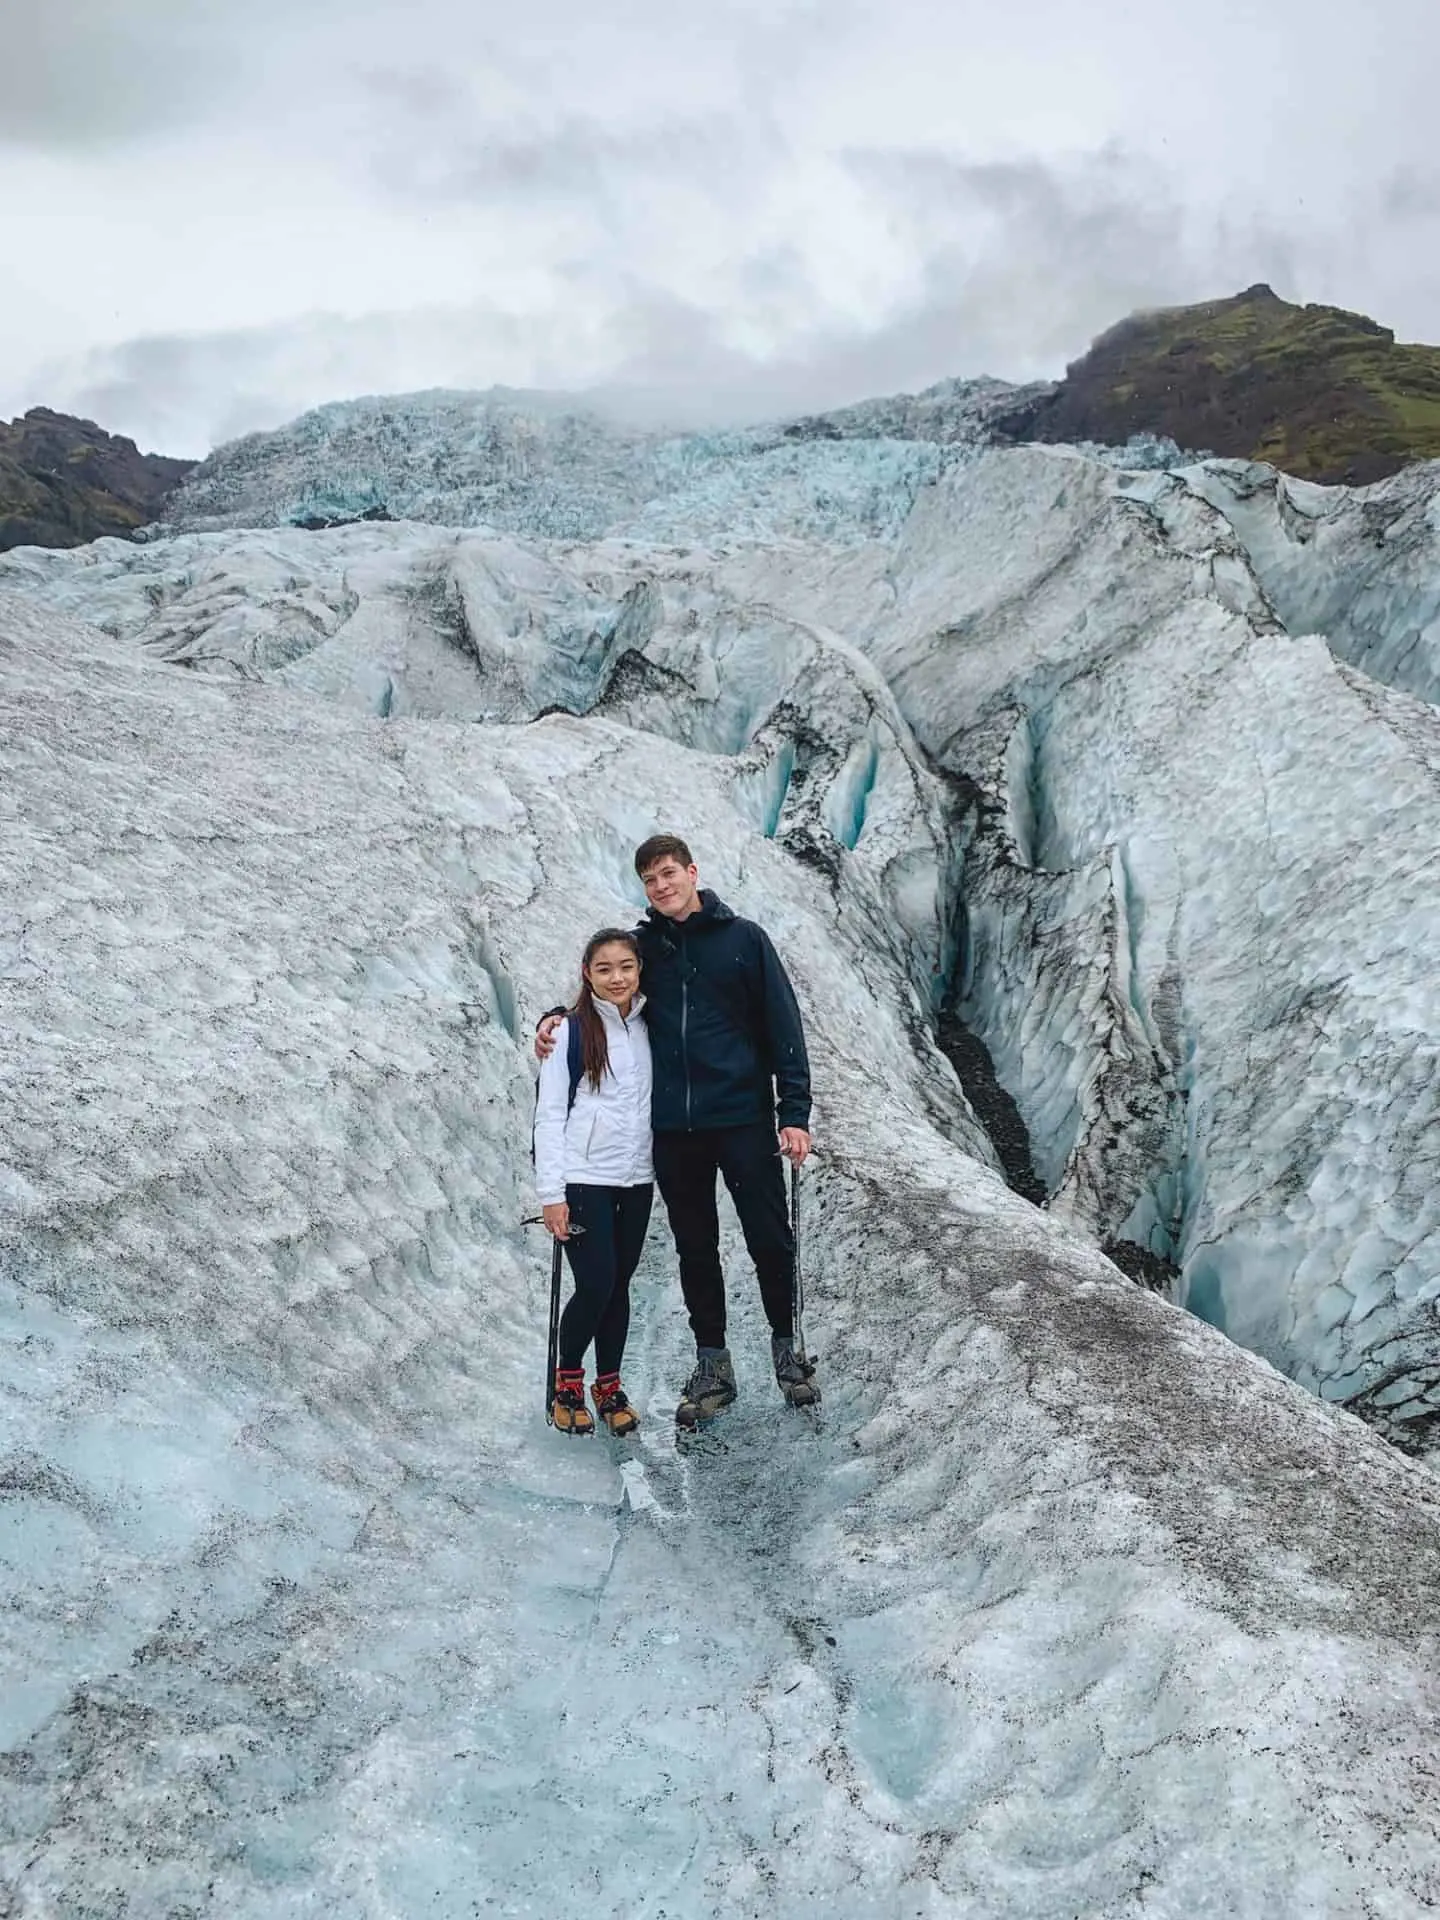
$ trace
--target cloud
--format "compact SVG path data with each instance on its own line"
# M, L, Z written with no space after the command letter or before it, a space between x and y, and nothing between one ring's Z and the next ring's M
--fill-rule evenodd
M404 143L392 141L374 163L377 179L391 192L403 193L418 202L477 201L492 206L501 199L540 209L561 202L623 211L627 198L650 183L679 184L733 197L737 168L752 172L765 158L756 122L718 113L698 119L668 119L635 128L619 128L579 115L518 132L512 126L487 133L446 126L438 116ZM773 131L767 145L773 154L780 144Z
M1381 220L1388 223L1428 223L1440 218L1440 171L1407 166L1390 173L1381 183L1376 196L1376 212Z
M1266 278L1278 285L1294 285L1302 272L1295 243L1263 221L1186 209L1169 177L1145 156L1114 146L1066 160L979 162L934 153L852 150L846 163L916 262L917 289L888 329L891 351L917 367L932 364L947 337L990 366L1031 376L1052 371L1058 359L1074 357L1100 331L1133 310L1211 297Z
M92 419L135 439L142 449L194 456L245 433L277 426L325 400L438 385L491 385L523 350L516 324L502 315L471 310L432 309L356 316L320 312L272 326L193 334L154 334L48 366L37 375L36 388L51 396L47 403Z
M792 161L777 102L778 76L750 77L760 46L781 36L787 16L778 23L754 25L759 44L747 40L727 50L734 70L724 81L694 58L665 85L667 56L663 40L649 47L650 83L642 99L618 98L609 76L626 64L614 45L595 48L596 68L575 73L576 47L548 71L520 48L472 48L471 64L450 70L413 64L367 69L357 77L364 96L365 164L378 191L418 212L471 207L486 218L525 218L534 237L537 223L576 220L589 229L595 247L653 241L657 212L687 202L692 225L700 208L732 215L752 203Z
M0 64L0 144L78 154L154 134L158 130L196 120L240 80L239 27L227 31L224 20L195 0L6 0L3 28L4 57Z
M166 452L198 452L247 430L275 425L322 401L370 392L499 385L585 391L632 418L680 425L784 417L887 392L913 390L950 375L992 374L1021 380L1057 374L1097 333L1134 308L1178 303L1268 279L1284 293L1305 269L1293 246L1250 222L1187 218L1153 166L1116 148L1053 167L1038 162L982 164L932 154L855 149L843 157L854 198L844 203L847 225L883 229L907 271L874 310L846 313L825 297L813 253L791 241L759 246L729 265L723 299L638 271L603 245L567 264L550 295L530 306L475 302L355 316L321 313L273 327L140 339L47 371L46 394Z
M337 396L438 385L608 388L635 407L678 417L774 416L983 370L1022 379L1056 371L1125 311L1225 293L1263 278L1289 296L1364 308L1409 337L1440 337L1440 250L1422 244L1440 200L1428 143L1433 0L1377 0L1366 20L1370 65L1355 70L1351 27L1333 0L1217 0L1211 16L1160 9L1145 25L1047 0L948 10L929 1L786 0L529 0L521 15L455 0L9 0L0 123L0 405L77 405L153 446L184 453Z

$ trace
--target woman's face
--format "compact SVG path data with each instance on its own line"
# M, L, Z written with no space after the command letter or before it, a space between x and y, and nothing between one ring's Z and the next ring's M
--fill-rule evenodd
M597 948L585 970L590 990L599 998L624 1008L638 991L640 968L638 956L629 946L620 942L611 942Z

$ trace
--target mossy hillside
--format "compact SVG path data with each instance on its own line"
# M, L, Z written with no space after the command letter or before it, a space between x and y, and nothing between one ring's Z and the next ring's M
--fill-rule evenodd
M1120 444L1136 433L1167 434L1182 446L1265 460L1303 478L1364 484L1414 461L1440 457L1440 348L1397 344L1391 331L1365 316L1322 305L1293 306L1262 285L1231 298L1133 316L1101 336L1050 394L1006 416L999 425L1005 438L1052 441L1089 440Z
M38 408L9 424L0 421L0 551L27 544L61 547L77 546L104 535L128 536L154 518L192 462L140 454L131 440L107 434L93 423Z

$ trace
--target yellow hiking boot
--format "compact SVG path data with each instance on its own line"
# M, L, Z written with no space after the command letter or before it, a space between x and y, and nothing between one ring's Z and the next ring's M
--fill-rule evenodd
M551 1420L557 1430L573 1436L594 1434L595 1425L584 1399L584 1368L570 1370L561 1368L556 1371L554 1393L551 1405Z
M638 1430L638 1418L621 1386L619 1373L597 1376L590 1390L597 1412L613 1436L626 1436Z

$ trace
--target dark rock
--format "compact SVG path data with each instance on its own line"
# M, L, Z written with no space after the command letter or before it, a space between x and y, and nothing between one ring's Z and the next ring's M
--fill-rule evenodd
M394 517L384 505L374 505L358 513L329 515L323 514L308 514L289 523L304 531L326 531L345 526L368 523L393 523Z
M106 535L127 537L156 517L176 485L196 462L140 454L133 441L106 433L94 423L36 407L14 422L0 424L0 552L21 545L73 547Z
M1008 1185L1035 1206L1043 1205L1048 1194L1034 1167L1030 1137L1015 1100L997 1079L991 1054L982 1039L961 1018L953 1004L943 1011L937 1025L936 1041L954 1067L971 1108L992 1142Z
M1181 1276L1179 1266L1171 1259L1129 1240L1113 1237L1102 1242L1102 1250L1126 1276L1149 1290L1171 1299L1175 1298Z

